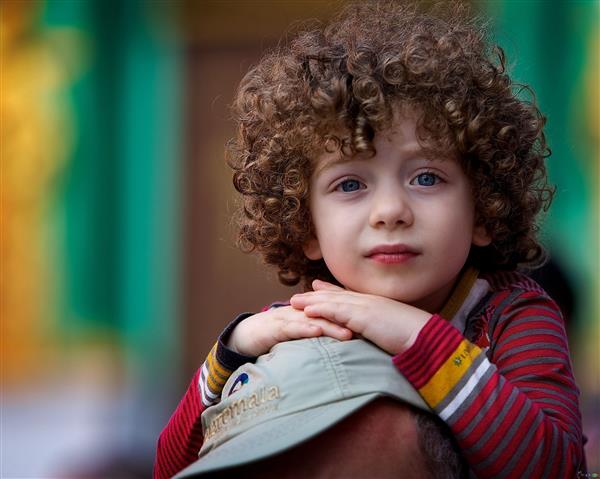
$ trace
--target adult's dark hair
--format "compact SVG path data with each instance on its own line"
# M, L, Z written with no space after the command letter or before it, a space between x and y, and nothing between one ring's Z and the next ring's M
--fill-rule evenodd
M410 462L414 459L424 467L418 473L421 479L467 479L469 475L469 468L448 426L435 415L407 406L403 410L399 410L398 414L407 414L414 422L416 433L416 449L411 448L412 444L398 444L397 448L412 451L407 454L419 454L418 459L401 452L392 458L395 463L392 467L395 471L404 471L404 475L397 477L414 477L413 466ZM314 473L315 469L329 471L332 462L339 462L345 460L334 452L332 457L328 454L318 455L322 448L327 449L326 442L331 440L330 431L324 431L325 440L315 445L315 438L300 444L279 454L257 461L215 472L209 475L211 479L223 479L235 477L250 479L291 478L304 477L308 470ZM337 437L351 435L352 439L366 446L369 439L360 428L352 430L345 428L337 433ZM351 416L343 421L349 425L355 424ZM382 458L366 458L366 463ZM311 454L315 449L319 450L316 458ZM367 448L365 454L372 454L374 450ZM356 477L364 471L360 470L352 477ZM369 404L364 407L368 409L373 406Z

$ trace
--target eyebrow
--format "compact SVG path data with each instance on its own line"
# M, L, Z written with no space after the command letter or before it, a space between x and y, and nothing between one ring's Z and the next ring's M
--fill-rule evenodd
M352 161L356 161L360 160L355 155L351 157L344 156L343 154L339 154L335 159L327 161L321 162L319 161L314 171L315 175L322 173L324 171L341 164L347 163Z
M314 171L314 175L320 174L324 171L334 167L340 164L348 163L354 161L364 161L369 160L372 156L361 156L361 152L350 157L346 156L341 153L334 159L319 163ZM418 144L414 144L416 145L402 150L407 159L410 160L417 159L416 157L420 156L424 159L431 161L442 160L431 155L431 151L424 148Z

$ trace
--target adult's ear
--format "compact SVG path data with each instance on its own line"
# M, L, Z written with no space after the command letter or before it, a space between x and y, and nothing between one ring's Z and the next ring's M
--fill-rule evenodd
M313 236L303 245L303 250L306 257L311 260L318 260L323 258L320 247L319 242L317 238Z
M488 233L486 228L482 225L476 225L473 230L472 239L472 244L476 246L483 247L487 246L491 243L492 239L490 234Z

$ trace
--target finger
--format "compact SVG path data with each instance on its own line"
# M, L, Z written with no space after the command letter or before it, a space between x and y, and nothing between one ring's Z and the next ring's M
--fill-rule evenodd
M346 340L351 338L353 334L352 331L345 327L317 316L309 317L302 310L289 307L281 308L283 315L277 320L284 322L303 322L315 325L320 327L323 335L330 336L340 340Z
M290 300L291 307L298 309L304 309L306 306L320 302L334 301L336 299L335 295L339 295L341 293L338 291L322 290L320 291L308 292L294 295Z
M322 335L331 337L342 341L350 339L353 337L353 332L347 328L339 325L327 320L323 319L311 319L311 323L318 325L322 331Z
M323 334L322 328L317 324L313 322L290 320L292 321L281 321L278 328L274 332L274 343L284 342L289 340L306 338L317 337Z
M364 325L360 320L361 316L353 305L341 302L328 301L310 304L303 308L304 314L309 317L319 317L335 323L356 333L363 333Z
M328 282L321 280L316 279L312 282L312 286L315 291L323 290L334 291L345 291L344 289L338 286Z
M312 302L304 307L304 314L309 317L314 318L323 318L340 325L345 325L346 318L342 315L340 310L343 305L338 303L334 303L330 301L326 301L322 302Z
M302 310L307 303L308 305L308 297L303 294L299 294L292 296L290 299L290 304L294 309L298 310Z

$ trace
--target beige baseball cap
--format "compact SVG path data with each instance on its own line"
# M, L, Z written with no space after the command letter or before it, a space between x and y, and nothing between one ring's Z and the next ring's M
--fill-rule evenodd
M399 400L426 411L432 412L419 394L394 366L390 355L369 342L361 339L340 341L327 337L321 337L279 343L267 354L259 357L256 362L243 365L232 374L224 386L221 402L205 410L201 417L204 434L204 442L197 461L180 472L174 478L201 477L207 473L260 460L287 450L317 435L377 398L383 396Z

